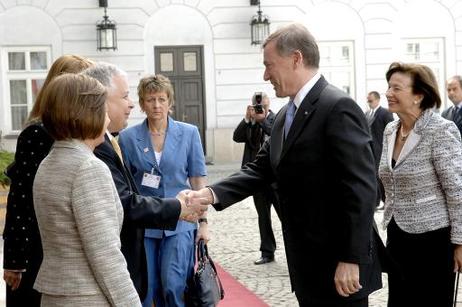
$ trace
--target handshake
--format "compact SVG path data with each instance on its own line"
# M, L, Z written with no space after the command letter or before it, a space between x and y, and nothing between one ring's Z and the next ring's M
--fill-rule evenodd
M197 191L188 190L184 190L179 193L176 197L181 203L181 208L180 219L190 222L196 222L202 216L204 212L208 210L208 206L213 203L214 198L210 189L208 188L204 188Z

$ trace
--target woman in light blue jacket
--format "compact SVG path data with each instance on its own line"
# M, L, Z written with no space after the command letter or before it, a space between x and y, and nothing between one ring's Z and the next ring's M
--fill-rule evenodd
M151 75L141 79L138 88L139 103L142 110L146 113L147 117L142 123L120 132L119 141L126 163L133 175L140 194L162 197L173 197L186 188L196 190L206 186L206 175L205 160L198 130L195 126L173 120L169 115L174 102L173 88L169 79L161 75ZM153 301L156 307L171 306L184 306L184 295L187 280L193 275L194 262L195 240L203 239L208 240L207 219L203 215L199 220L199 229L196 236L197 225L179 220L176 231L167 231L160 229L147 229L145 233L145 244L148 267L148 292L143 306L151 307Z

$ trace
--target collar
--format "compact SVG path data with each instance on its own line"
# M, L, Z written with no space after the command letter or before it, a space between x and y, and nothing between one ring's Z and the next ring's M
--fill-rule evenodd
M108 137L110 141L114 138L116 137L114 136L113 136L107 129L106 134Z
M462 101L456 104L455 103L455 107L462 108Z
M376 112L379 107L380 109L380 105L381 104L377 105L378 106L373 109L369 108L370 112L371 110L373 114L374 113Z
M320 79L321 75L319 72L315 72L317 73L302 87L296 95L293 101L298 110L299 107L302 102L309 92L317 82Z

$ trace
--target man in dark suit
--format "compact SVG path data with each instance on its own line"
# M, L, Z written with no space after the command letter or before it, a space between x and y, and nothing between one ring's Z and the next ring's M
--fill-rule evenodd
M442 116L443 117L454 122L457 126L462 135L462 110L461 112L462 106L462 77L458 75L448 78L446 85L448 97L454 105L443 111Z
M254 161L248 164L239 172L205 189L191 193L189 197L207 197L219 211L250 195L255 191L272 182L276 182L283 233L292 287L301 306L368 306L368 294L381 287L381 274L376 251L378 241L374 241L373 225L373 215L376 196L376 176L371 139L367 122L361 109L348 95L327 82L318 71L320 57L316 41L302 24L290 24L271 34L264 44L264 79L271 82L278 97L289 97L290 101L277 113L270 139L265 143Z
M131 174L125 166L120 152L120 148L112 134L116 134L127 126L127 121L131 111L134 106L129 97L129 87L126 73L114 65L103 63L99 63L82 73L98 79L108 90L107 105L108 115L111 121L108 127L108 132L103 143L96 148L94 152L97 157L107 164L112 174L124 211L124 221L120 236L121 240L121 249L127 262L127 267L131 278L142 302L145 298L147 287L147 267L144 244L144 228L156 228L174 230L179 218L191 221L196 221L198 217L208 207L197 202L186 205L186 194L182 192L172 199L163 199L139 195Z
M375 166L377 173L380 162L382 152L383 142L383 133L386 126L389 122L393 121L393 115L386 109L380 106L380 94L375 91L371 91L367 97L367 101L369 108L365 115L368 122L373 142L373 151L375 162ZM376 202L377 209L379 210L383 209L383 205L380 207L380 201L385 201L384 197L385 193L382 185L379 180L378 185L379 193Z
M271 129L274 121L275 115L269 108L270 104L269 98L266 93L258 92L252 96L252 104L247 106L245 117L238 125L234 131L233 138L235 142L245 143L242 164L242 168L247 163L253 161L264 142L271 134ZM274 261L274 253L276 249L276 242L272 228L271 219L271 207L275 200L271 187L267 186L263 191L258 191L253 194L253 199L257 212L261 243L260 245L261 257L253 263L257 265L268 263ZM277 204L275 208L278 214Z
M377 171L380 162L382 150L383 142L383 133L386 126L389 122L393 121L393 115L386 109L380 106L380 94L375 91L371 91L367 97L367 101L369 109L366 113L366 118L368 122L373 142L373 152L375 161L376 169Z

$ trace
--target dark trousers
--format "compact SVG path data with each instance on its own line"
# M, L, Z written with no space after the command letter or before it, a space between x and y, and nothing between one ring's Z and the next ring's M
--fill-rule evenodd
M348 300L332 303L334 302L322 303L317 302L315 303L311 302L307 302L306 299L297 295L298 302L300 307L368 307L368 297L366 297L361 299L350 301L352 300Z
M445 307L452 306L453 300L455 277L453 259L454 246L450 243L450 231L449 227L419 234L414 234L408 233L400 229L393 218L387 228L387 249L396 265L396 270L390 272L388 277L389 291L388 307L432 306Z
M272 228L271 215L271 206L275 201L272 192L271 188L268 187L265 191L254 194L253 198L257 212L258 216L258 221L261 241L260 248L263 257L274 257L274 253L276 249L276 243L274 235ZM279 211L276 204L273 205L279 217Z

